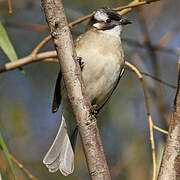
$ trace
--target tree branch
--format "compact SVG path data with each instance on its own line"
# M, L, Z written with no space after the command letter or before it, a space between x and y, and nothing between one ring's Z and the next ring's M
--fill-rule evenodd
M178 84L177 92L175 97L174 104L173 114L170 122L169 133L166 144L165 148L161 165L159 173L158 180L166 180L164 179L172 180L176 180L180 179L180 55L179 57L179 66L178 81L177 86Z
M95 117L91 114L91 104L88 99L85 87L82 80L80 68L77 60L77 56L74 48L72 38L65 15L63 6L60 0L42 0L42 4L50 30L59 59L63 59L60 62L61 70L63 77L67 90L69 99L71 103L74 114L77 121L78 126L83 145L84 150L88 166L91 179L96 180L107 180L111 179L110 175L104 154L97 126Z
M17 68L20 67L24 66L24 65L39 61L46 58L53 57L57 57L57 52L55 51L48 51L46 52L40 53L36 55L32 56L34 55L30 55L20 59L19 60L7 63L3 66L0 67L0 73L12 70Z

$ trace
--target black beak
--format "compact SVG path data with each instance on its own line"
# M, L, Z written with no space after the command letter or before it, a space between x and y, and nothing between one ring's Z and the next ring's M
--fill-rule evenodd
M120 25L123 25L132 24L131 21L130 21L126 19L121 19L120 21Z

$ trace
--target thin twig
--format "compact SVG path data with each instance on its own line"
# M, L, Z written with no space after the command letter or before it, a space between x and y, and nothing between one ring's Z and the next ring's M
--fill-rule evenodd
M8 0L9 12L9 14L12 14L12 4L11 0Z
M133 1L129 4L128 5L116 8L113 8L113 10L118 11L122 11L122 12L119 13L122 15L123 15L131 11L132 9L133 8L148 4L153 3L151 2L161 1L159 0L150 0L140 1L134 0L136 1ZM128 10L124 11L121 10L124 10L126 9Z
M152 118L150 110L149 101L148 95L145 84L143 78L143 77L137 68L128 62L126 60L126 65L129 67L135 72L139 79L143 88L145 99L146 106L148 119L149 123L150 135L151 148L152 152L153 168L152 180L155 180L156 176L156 165L157 167L156 163L155 148L154 138L153 131L153 125Z
M24 164L22 164L11 154L10 153L10 157L13 162L26 174L29 179L33 180L37 180L37 178L32 175L23 165Z
M52 39L51 35L49 35L39 43L32 52L31 54L32 56L36 56L36 55L45 44Z
M44 58L46 59L41 59L45 62L55 62L59 63L59 60L54 58Z
M168 135L168 131L162 129L155 125L153 125L153 128L160 132L165 134Z
M78 24L90 18L94 15L95 12L93 12L90 14L85 16L74 21L69 24L69 27L72 28L73 26Z
M152 75L145 72L141 72L142 75L149 77L157 81L158 82L159 82L165 85L174 89L178 88L177 87L177 86L171 84L156 77Z

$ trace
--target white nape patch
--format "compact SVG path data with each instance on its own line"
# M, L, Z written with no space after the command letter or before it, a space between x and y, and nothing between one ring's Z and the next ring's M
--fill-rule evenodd
M107 18L108 20L108 15L104 12L100 10L96 12L94 16L94 18L98 21L102 21L106 22Z
M114 28L107 30L101 30L101 32L114 36L120 38L120 35L122 30L122 26L120 24L119 26L115 26Z

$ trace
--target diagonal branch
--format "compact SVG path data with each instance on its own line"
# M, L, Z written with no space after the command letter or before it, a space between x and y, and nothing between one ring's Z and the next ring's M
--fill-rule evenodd
M111 180L110 175L104 154L96 122L96 118L92 115L91 110L91 104L87 96L86 90L81 76L81 72L78 61L77 62L77 57L76 53L74 49L72 38L69 27L68 28L67 20L65 15L63 6L60 0L42 0L42 4L45 14L47 23L48 23L57 53L59 59L63 59L60 63L61 70L65 84L68 94L69 99L75 116L80 134L82 141L87 163L88 165L90 175L92 180Z
M13 162L23 171L30 180L37 180L37 178L32 175L23 165L24 164L22 164L11 154L10 153L10 157Z

